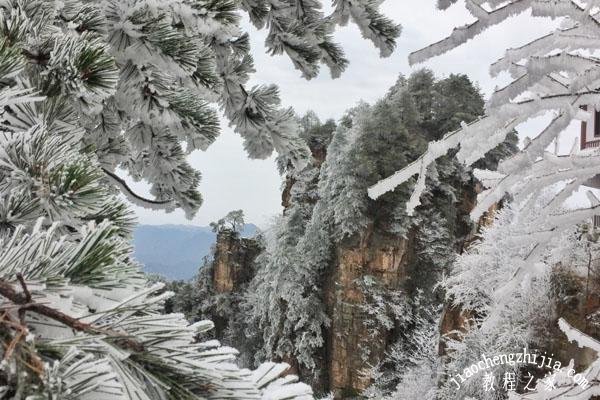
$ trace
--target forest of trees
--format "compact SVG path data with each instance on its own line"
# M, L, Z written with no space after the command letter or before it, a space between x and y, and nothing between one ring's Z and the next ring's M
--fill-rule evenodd
M382 58L393 54L402 28L381 12L379 0L304 0L6 0L0 2L0 361L0 398L19 400L178 400L221 399L308 400L318 397L419 400L588 399L600 396L600 280L597 227L590 223L600 208L598 196L586 191L588 205L570 209L567 200L599 173L600 151L573 145L569 153L558 152L564 132L571 124L597 120L600 103L600 2L588 0L438 0L440 11L463 5L474 20L453 30L448 37L408 56L412 66L453 50L517 15L560 21L551 33L514 48L491 66L491 75L511 78L485 100L477 86L461 71L440 78L425 68L403 77L375 104L352 104L341 119L322 122L313 111L301 117L281 101L278 87L271 84L247 85L255 69L247 26L265 33L264 49L270 56L282 56L305 79L317 78L323 65L335 79L349 67L343 47L334 41L336 29L351 22ZM213 259L206 259L194 282L167 282L145 275L132 255L131 234L136 222L130 204L195 217L203 202L199 187L201 175L187 160L192 151L204 151L220 136L220 113L240 137L248 157L263 160L275 154L284 182L282 215L254 239L240 238L244 211L237 209L211 225L218 236ZM540 370L516 364L495 365L475 379L472 367L488 354L518 353L531 347L564 361ZM526 122L546 116L545 126L531 131L519 147L516 133ZM149 193L134 192L131 181L146 182Z
M0 2L0 273L2 360L0 371L0 397L19 399L139 399L150 400L214 398L312 398L310 388L289 378L278 379L288 366L268 362L254 372L237 368L234 363L237 352L214 341L198 342L196 335L212 328L210 320L191 325L181 314L161 314L168 294L161 283L150 285L131 255L131 234L134 222L128 202L154 210L183 210L190 219L201 206L200 175L189 163L186 156L195 150L205 150L219 135L218 109L243 139L249 158L265 158L275 152L290 165L304 165L309 154L292 109L282 107L276 85L245 86L254 70L247 33L241 27L243 15L258 29L268 29L267 50L272 54L285 54L306 79L316 76L322 63L328 66L333 76L339 76L348 63L340 46L331 40L336 26L353 21L385 57L393 51L400 28L380 13L377 4L370 1L338 1L333 16L325 16L318 1L303 2L302 8L264 1L42 0ZM131 189L126 179L142 180L150 185L149 199Z
M350 109L338 124L330 120L322 124L312 111L301 118L301 135L315 156L308 166L299 171L290 164L281 168L293 182L284 214L257 240L264 249L252 266L255 277L241 289L228 295L211 291L213 273L211 259L205 262L195 283L184 284L175 298L176 311L184 312L191 320L227 318L230 332L224 342L234 344L241 352L241 358L251 366L263 359L296 360L302 378L324 393L329 387L325 371L326 335L331 317L325 303L327 278L335 268L337 251L341 248L355 248L366 239L375 243L410 237L414 255L405 267L408 277L400 286L388 287L374 276L364 274L356 284L368 300L360 306L366 317L360 322L373 331L391 331L393 339L387 346L388 357L381 359L374 375L385 377L368 391L374 399L390 394L399 383L406 368L420 362L415 356L432 357L437 347L437 325L445 295L437 286L472 233L474 226L468 222L469 203L475 196L476 184L471 172L449 157L438 161L427 183L428 194L415 215L409 218L404 211L409 195L408 188L397 190L375 201L368 198L367 187L412 161L425 150L427 141L440 138L447 129L457 128L462 120L472 121L483 113L483 100L478 88L464 75L454 75L444 79L436 79L431 71L423 70L406 77L400 76L397 82L380 101L371 106L365 103ZM517 151L516 135L512 134L506 142L486 156L480 165L493 169L499 160ZM368 353L371 343L364 343L355 351ZM190 292L195 294L195 300L190 301Z

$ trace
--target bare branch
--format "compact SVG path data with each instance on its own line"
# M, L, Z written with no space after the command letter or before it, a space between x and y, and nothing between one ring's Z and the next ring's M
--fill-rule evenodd
M16 276L20 283L24 293L26 297L26 300L28 303L31 302L32 297L30 292L27 286L23 276L21 273L17 273Z
M174 203L173 199L160 201L147 199L135 193L128 185L124 180L112 172L104 168L101 169L113 183L120 188L123 193L135 204L145 208L158 209L169 209L173 207Z

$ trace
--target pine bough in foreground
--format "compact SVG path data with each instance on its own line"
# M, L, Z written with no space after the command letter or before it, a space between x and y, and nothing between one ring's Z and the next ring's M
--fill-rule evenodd
M180 208L192 217L203 202L197 189L201 175L186 162L187 153L208 147L219 134L216 104L243 138L249 157L266 158L276 149L282 162L301 165L308 154L292 110L281 108L276 86L245 87L253 68L248 36L240 29L241 13L247 13L255 27L269 29L266 46L272 54L286 54L307 79L315 76L324 62L337 77L347 65L341 48L330 40L335 26L352 19L385 56L392 52L400 29L377 11L379 2L368 0L335 0L335 14L325 17L318 1L276 0L102 0L0 0L0 343L0 397L18 399L133 399L146 400L211 398L220 399L312 399L311 389L291 376L280 378L287 366L268 362L254 372L239 369L234 363L236 351L214 342L196 343L195 337L212 326L208 321L190 326L180 314L161 315L161 285L149 286L131 256L132 219L126 205L118 196L119 190L138 205L169 210ZM116 173L118 168L150 183L153 200L138 196Z
M268 363L253 372L239 369L235 364L236 350L221 346L217 341L197 343L194 337L212 327L210 320L191 325L179 314L161 315L162 303L169 293L160 294L161 284L149 287L139 267L132 259L125 208L114 195L110 195L99 175L92 172L90 161L78 153L76 140L65 131L63 136L48 136L47 126L39 125L17 134L5 133L0 137L0 188L3 195L1 206L5 217L26 218L17 214L20 209L28 210L31 216L64 212L63 207L74 211L70 222L89 219L84 226L57 222L47 226L44 215L33 221L25 219L14 229L3 228L0 239L0 339L3 345L0 369L0 393L10 399L188 399L211 398L260 399L312 399L311 389L291 376L280 378L288 365ZM9 97L4 91L1 106L29 100ZM101 216L110 211L119 216L111 221ZM53 196L50 189L65 190L62 195Z

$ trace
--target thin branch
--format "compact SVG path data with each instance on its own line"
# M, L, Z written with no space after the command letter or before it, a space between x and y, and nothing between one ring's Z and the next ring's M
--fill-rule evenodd
M155 208L159 207L166 208L173 205L174 201L172 199L159 201L157 200L151 200L143 197L134 192L123 179L118 176L105 168L101 168L102 170L109 178L115 184L120 187L131 200L142 207L146 205L152 207L150 208Z
M117 339L116 343L127 349L139 352L144 351L144 345L130 338L126 334L110 330L108 330L92 326L91 324L85 323L62 312L42 304L29 301L28 298L29 294L17 292L10 283L0 279L0 295L6 298L15 304L20 305L19 310L31 311L59 322L77 331L95 334L105 335Z
M20 283L26 298L27 303L31 302L32 298L31 294L27 286L23 276L21 273L17 273L16 276Z
M17 331L17 335L12 339L8 345L4 344L5 350L3 360L8 360L12 355L21 339L25 337L25 333L29 330L22 324L17 323L12 320L9 314L5 311L0 319L0 323L9 327Z
M24 339L26 339L26 334L28 331L27 327L23 324L18 323L12 320L8 311L5 309L3 313L0 317L0 324L8 327L18 332L16 337L8 344L4 342L0 342L4 349L4 355L3 360L9 359L12 355L17 345ZM39 377L43 377L44 368L44 364L38 355L32 351L28 351L23 355L23 350L28 350L22 346L21 349L21 354L17 354L16 356L19 360L21 362L35 372ZM26 355L30 356L28 361L22 356Z
M27 302L28 303L30 303L32 298L23 276L20 272L16 274L18 280L20 283ZM21 308L20 307L18 311L19 319L20 323L24 326L26 325L26 310Z

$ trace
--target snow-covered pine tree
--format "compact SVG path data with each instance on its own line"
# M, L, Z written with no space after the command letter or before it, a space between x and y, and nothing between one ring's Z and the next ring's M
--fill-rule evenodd
M449 275L441 284L446 290L447 301L473 318L467 331L459 334L457 338L450 337L443 339L447 348L444 371L462 371L485 354L504 354L516 352L528 347L542 348L548 344L540 334L540 329L552 326L556 313L557 299L553 282L553 266L559 262L571 267L564 256L577 242L572 232L558 232L545 238L549 245L554 247L554 256L548 251L535 255L530 237L541 231L558 231L550 221L546 222L543 216L545 201L539 201L532 206L533 210L519 208L511 203L502 208L491 226L483 228L479 240L458 257ZM495 399L496 394L486 392L478 376L464 382L458 391L455 384L446 379L438 394L439 398L448 399L470 396L479 399ZM507 279L517 266L534 268L536 273L524 280L516 287L508 287ZM501 382L505 373L519 373L513 366L505 365L487 371L495 375L497 381ZM506 290L506 296L501 300L494 296L502 290Z
M37 125L26 131L4 131L2 138L1 170L4 214L0 256L1 333L4 345L1 375L2 392L7 398L114 399L189 399L231 396L238 398L260 398L262 390L259 375L267 372L269 382L281 372L281 366L272 364L257 375L237 368L234 363L236 350L219 346L217 342L195 343L195 335L213 327L208 320L190 326L180 314L163 315L159 312L166 295L159 295L162 284L149 286L131 255L128 214L122 202L103 185L102 175L94 170L95 163L80 153L78 142L72 138L79 131L68 124L49 120L47 125ZM309 388L301 385L287 389L307 398L311 398ZM65 219L49 223L55 215L64 215ZM62 130L61 135L51 136L52 129ZM19 100L14 97L2 105Z
M439 328L438 324L441 305L432 306L421 292L407 299L411 307L402 307L402 332L395 342L388 347L385 357L373 372L373 385L365 391L364 396L369 399L378 400L394 400L398 399L407 400L435 400L438 390L438 379L436 373L439 362L438 352L439 336Z
M308 151L298 135L293 111L281 108L276 86L244 87L253 69L248 37L239 26L244 12L260 28L269 20L271 32L266 44L273 54L286 52L306 77L316 76L320 62L328 65L335 77L347 65L340 47L330 41L333 28L346 19L322 15L319 1L153 0L8 0L0 1L0 328L1 341L0 388L2 397L18 399L85 399L312 398L311 389L289 377L278 379L287 366L268 362L253 372L239 369L234 363L236 351L213 342L196 343L196 334L211 328L210 321L189 325L180 314L163 315L159 312L168 294L160 294L161 285L149 285L131 255L130 237L133 220L118 191L138 205L169 210L181 208L191 217L203 201L197 190L200 176L186 161L187 153L210 146L218 134L218 118L212 104L218 104L239 134L250 157L265 158L275 150L291 164L302 165ZM377 11L378 2L366 1L346 2L350 16L362 26L376 26L368 37L389 54L400 29ZM117 167L151 184L152 200L133 193L117 172Z
M515 15L530 12L532 16L561 20L560 28L521 47L507 50L505 56L492 65L491 71L494 76L506 70L513 79L511 83L493 93L486 105L486 116L453 132L448 133L441 139L430 143L427 150L417 161L370 188L369 193L374 199L419 175L406 211L412 213L419 204L431 164L452 149L456 149L456 159L467 165L473 164L517 126L538 116L551 116L550 121L541 131L528 134L532 138L519 153L500 162L498 172L480 171L476 173L486 189L479 196L477 204L471 215L475 221L493 205L509 194L519 223L509 229L520 229L520 243L506 244L518 252L507 259L502 254L492 269L505 272L503 279L495 278L498 284L486 295L487 309L470 335L491 333L487 326L496 326L515 294L544 280L551 265L545 260L556 241L573 231L576 225L588 221L597 210L599 202L592 196L591 207L572 210L564 209L565 201L586 181L598 174L600 155L596 150L580 152L576 141L570 154L556 154L561 136L570 123L590 119L590 112L600 108L598 61L593 55L600 46L600 27L596 1L546 0L514 1L466 1L466 7L477 21L456 29L449 37L411 55L410 62L417 63L446 52L474 38L489 27L500 24ZM453 284L454 296L475 298L483 281L473 276L464 286ZM480 265L461 266L459 261L457 273L464 276L478 272ZM477 252L492 248L496 243L483 243L466 258L475 261ZM574 398L586 399L593 395L593 390L576 394ZM456 0L440 1L440 8L448 8ZM476 352L476 344L467 342L462 345L466 351L471 344ZM480 307L467 301L466 307ZM554 144L554 152L547 151Z
M249 323L258 338L259 346L256 350L257 361L264 357L298 361L300 371L307 370L306 376L316 375L315 349L319 349L324 343L322 336L322 326L327 324L327 318L322 309L320 299L312 292L304 292L304 287L311 284L315 275L309 272L318 273L312 260L315 254L325 257L329 257L329 230L311 230L310 221L319 198L319 177L321 173L323 160L336 129L336 125L332 120L322 124L314 112L309 112L299 120L303 129L301 135L313 151L314 158L307 166L301 169L287 165L280 159L281 170L286 172L293 183L290 187L286 210L282 216L277 218L265 235L265 250L257 259L256 266L257 274L252 281L248 290L246 306L250 314ZM313 238L317 246L303 252L299 247L299 241L306 236ZM300 330L302 335L295 334ZM302 268L298 267L307 264Z

